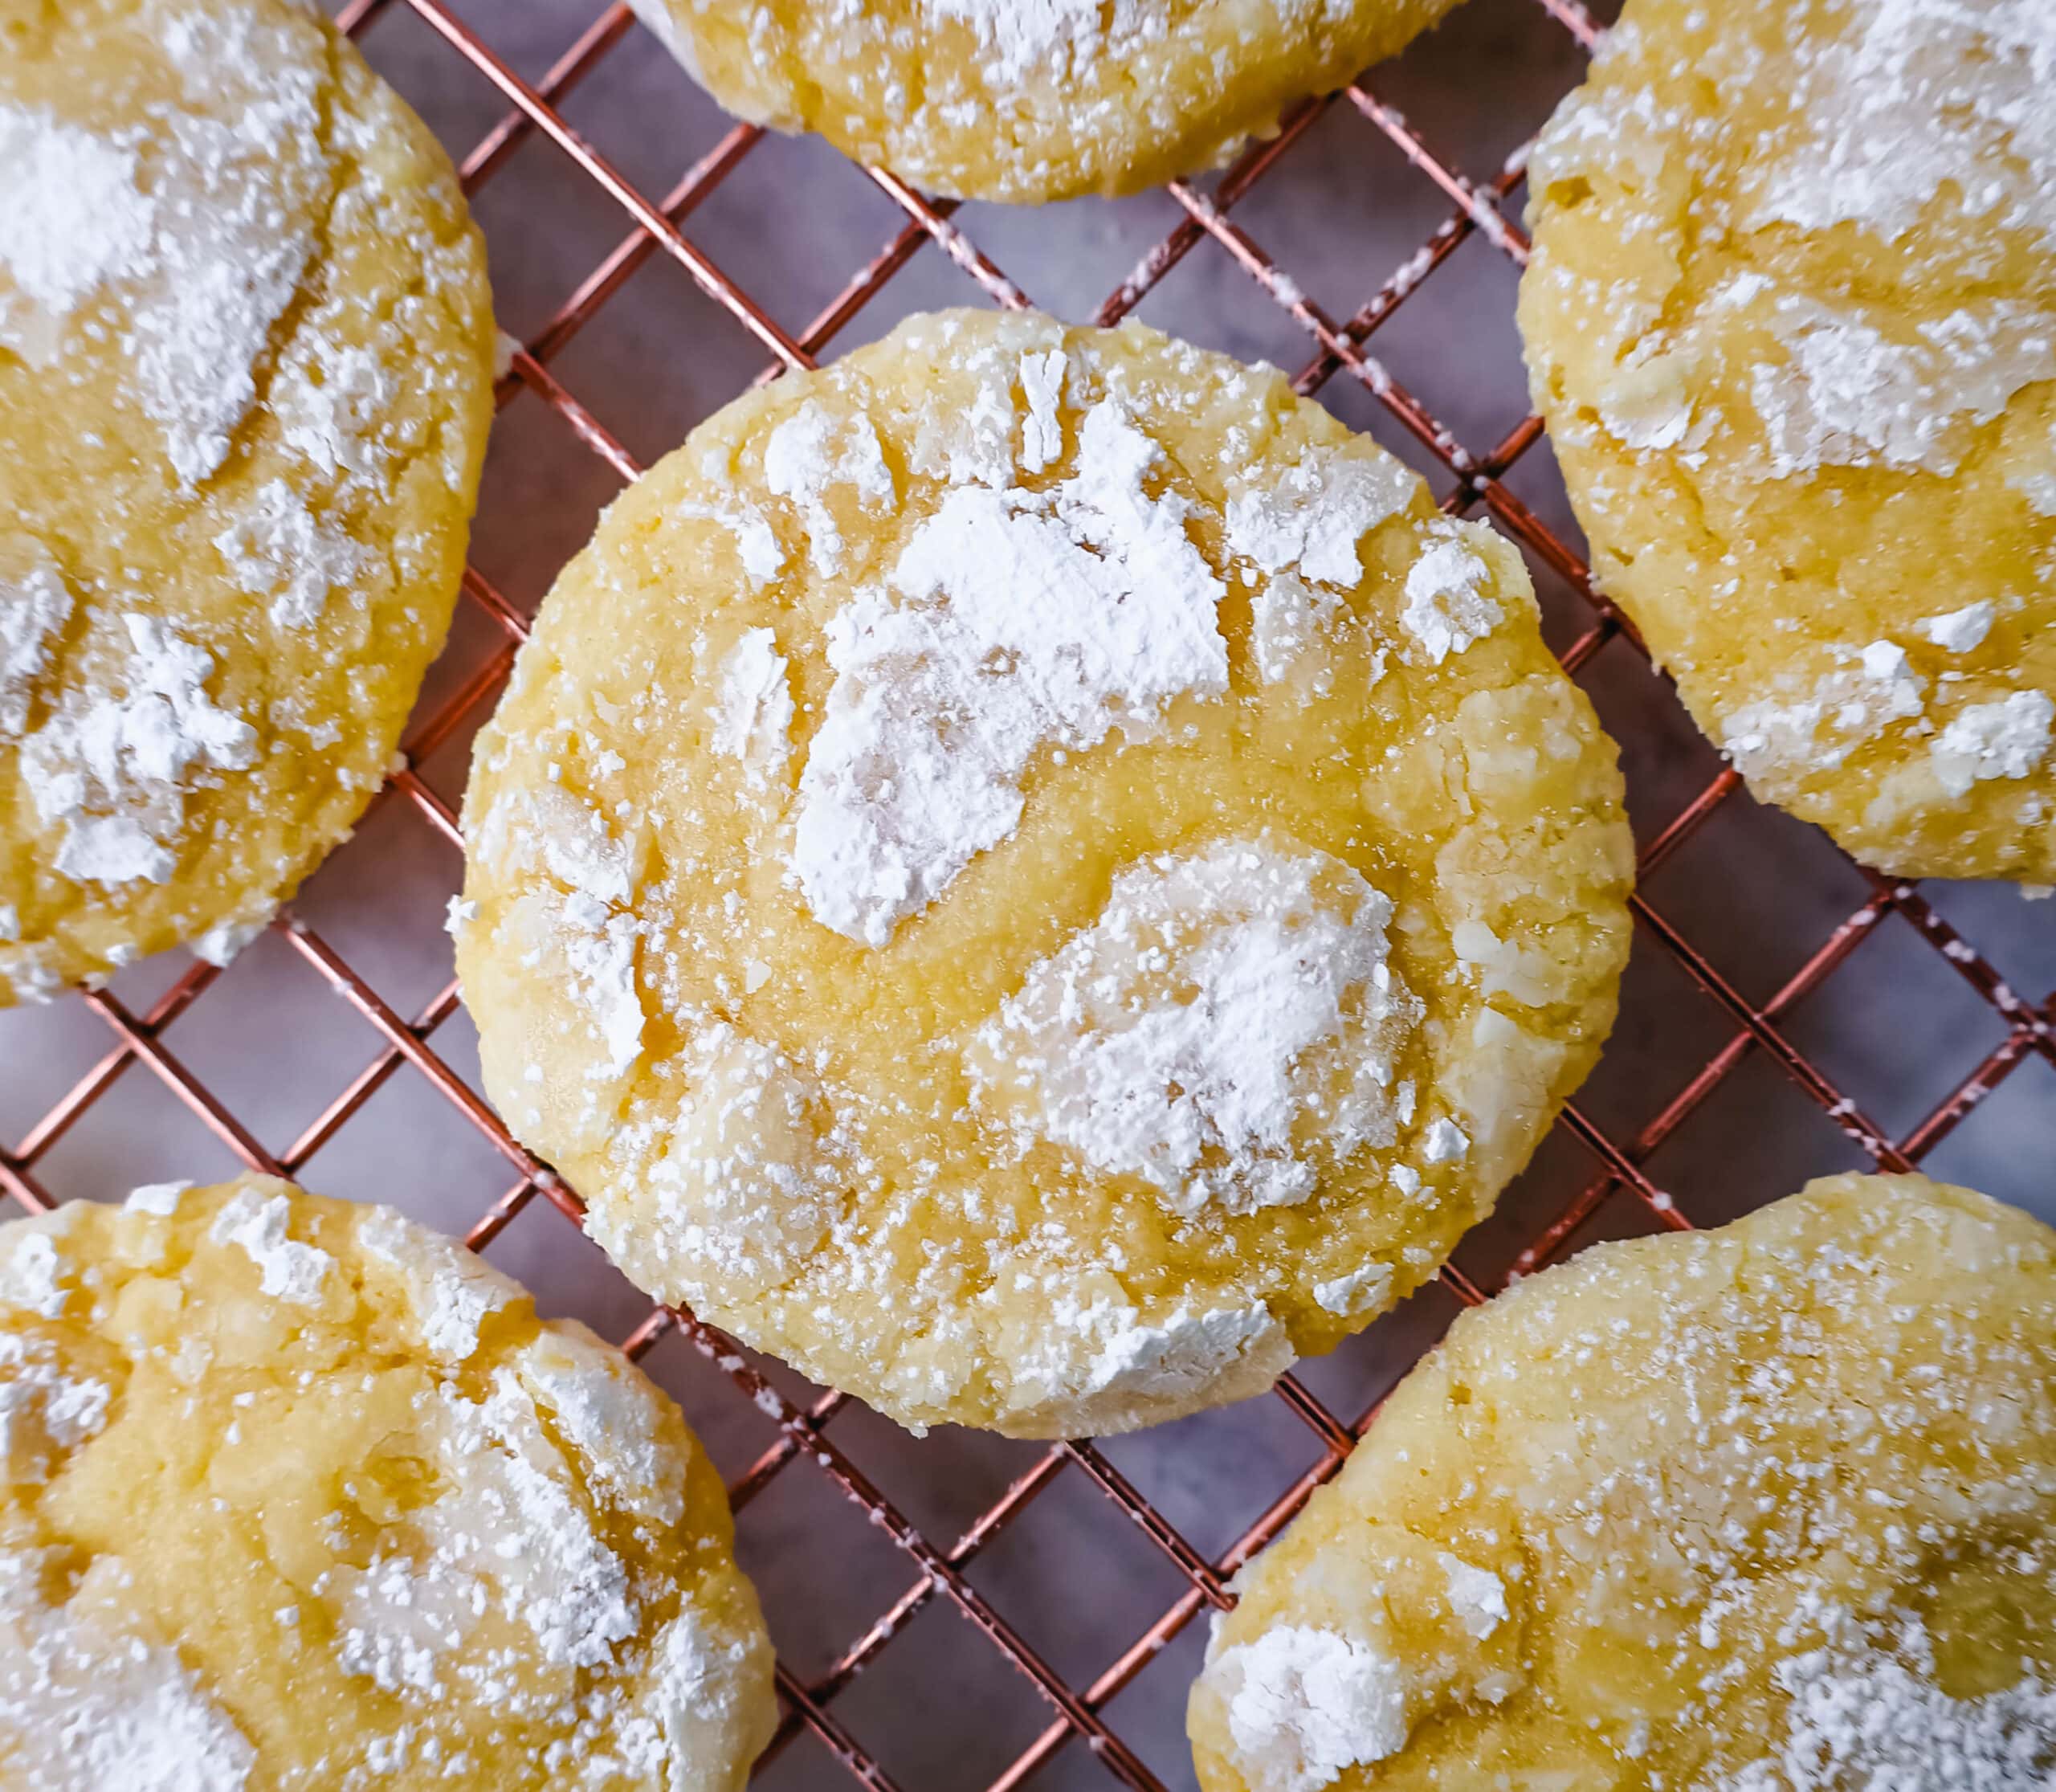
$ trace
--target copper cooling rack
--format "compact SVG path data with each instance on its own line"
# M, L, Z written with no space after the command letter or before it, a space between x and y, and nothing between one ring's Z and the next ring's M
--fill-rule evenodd
M763 1586L780 1655L783 1724L758 1773L761 1785L895 1786L1189 1786L1177 1720L1207 1614L1230 1605L1230 1578L1342 1463L1393 1381L1462 1308L1595 1236L1722 1220L1829 1168L1936 1166L2029 1203L2049 1198L2056 1150L2056 1002L2017 996L1994 959L2050 974L2056 915L1989 888L1917 888L1854 868L1811 831L1756 808L1691 731L1623 618L1591 588L1535 416L1483 445L1466 444L1420 392L1464 385L1447 348L1481 306L1503 316L1528 243L1517 221L1526 149L1468 173L1388 101L1385 71L1303 106L1216 179L1171 185L1152 202L1170 226L1096 309L1107 325L1144 305L1189 258L1226 257L1286 318L1302 359L1295 384L1367 422L1434 477L1448 512L1484 515L1527 550L1558 650L1624 745L1641 853L1637 951L1614 1046L1525 1175L1432 1287L1342 1353L1285 1378L1275 1398L1130 1439L1030 1447L944 1431L916 1444L838 1394L810 1388L687 1313L611 1301L614 1337L677 1394L728 1467L744 1562ZM430 932L434 910L382 875L397 831L426 831L455 884L464 745L495 699L555 564L522 566L527 604L478 567L497 565L493 506L483 512L459 626L373 815L258 950L295 973L210 1033L207 998L237 967L130 974L0 1030L0 1124L27 1126L0 1154L0 1186L27 1210L100 1187L65 1163L126 1100L131 1132L199 1122L217 1158L420 1210L426 1187L460 1180L438 1153L416 1152L339 1183L321 1153L405 1103L430 1107L500 1166L466 1235L531 1280L580 1251L578 1197L510 1137L482 1096L454 981L402 1010L380 948L399 929ZM888 202L888 237L806 323L785 323L798 283L732 276L696 235L695 213L755 157L789 153L751 126L708 127L699 158L655 198L566 117L607 64L662 54L620 3L598 14L532 80L499 52L517 0L351 0L339 17L376 65L403 20L429 80L463 90L453 110L490 126L454 149L496 255L526 253L538 226L524 202L495 208L490 187L526 157L574 189L583 241L606 251L512 354L499 402L531 416L495 441L528 504L634 478L638 461L573 389L573 347L648 263L667 258L734 322L767 381L882 329L879 296L908 267L957 270L960 302L1030 303L1034 272L1004 270L969 231L1014 239L1022 217L929 199L884 169L850 173ZM1357 133L1393 204L1430 202L1440 223L1344 317L1321 308L1267 247L1264 203L1318 136L1332 165L1338 133ZM1539 43L1537 123L1604 28L1578 0L1472 0L1491 31ZM349 1056L289 1137L247 1067L336 1022L341 1002ZM1457 320L1426 368L1395 322L1432 307ZM662 115L637 121L634 159L660 161L689 132ZM1989 1146L1964 1144L1972 1115L2005 1109ZM157 1160L133 1179L205 1170Z

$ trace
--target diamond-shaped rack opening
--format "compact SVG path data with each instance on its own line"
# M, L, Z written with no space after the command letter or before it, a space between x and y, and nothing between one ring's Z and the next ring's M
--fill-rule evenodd
M1782 1031L1851 1097L1898 1138L1910 1132L2008 1033L2004 1017L1897 912L1887 909L1867 933L1860 965L1835 971L1796 1005ZM1924 1049L1919 1055L1879 1055L1873 1049L1878 1039L1912 1032L1921 1036Z

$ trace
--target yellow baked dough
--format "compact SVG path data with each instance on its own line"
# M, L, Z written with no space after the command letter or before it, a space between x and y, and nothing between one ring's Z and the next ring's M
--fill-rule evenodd
M1303 96L1340 87L1367 65L1394 54L1450 10L1456 0L853 0L831 6L803 0L632 0L643 21L724 107L743 117L785 131L814 130L855 159L887 166L931 192L1023 202L1130 191L1226 160L1247 136L1271 133L1283 108Z
M2056 878L2056 9L2043 0L1630 0L1583 88L1560 108L1530 164L1535 254L1520 298L1536 404L1548 420L1601 584L1634 618L1699 722L1764 797L1821 825L1858 858L1894 874Z
M1240 1602L1214 1636L1189 1716L1205 1792L1382 1792L1494 1786L1609 1792L2031 1792L2056 1774L2056 1233L1975 1193L1911 1177L1833 1177L1717 1231L1599 1246L1464 1316L1393 1395L1340 1476L1243 1576Z
M753 1590L735 1568L723 1486L674 1406L622 1357L575 1323L538 1321L526 1292L460 1248L387 1210L308 1197L286 1184L252 1177L214 1189L141 1189L122 1209L80 1202L0 1231L0 1782L29 1789L330 1792L345 1787L581 1789L581 1792L737 1792L775 1722L770 1652Z
M489 420L492 328L483 253L447 159L418 121L323 19L288 0L0 0L0 1003L40 998L178 941L224 962L351 827L386 771L402 724L450 619Z
M634 1280L913 1425L951 1418L1033 1435L1131 1427L1267 1387L1295 1352L1325 1350L1425 1279L1523 1162L1611 1023L1631 862L1613 747L1541 641L1520 557L1484 528L1442 518L1419 480L1283 382L1143 329L1071 330L1046 317L964 312L920 318L817 375L789 378L720 412L615 504L549 598L474 763L457 961L500 1110L591 1202L591 1231Z

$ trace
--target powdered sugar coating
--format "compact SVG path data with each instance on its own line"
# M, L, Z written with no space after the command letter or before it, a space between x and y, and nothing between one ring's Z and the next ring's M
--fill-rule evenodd
M1842 1792L1842 1789L1907 1785L1982 1792L2029 1792L2056 1771L2056 1682L2029 1676L2006 1688L1974 1696L1952 1696L1938 1686L1932 1639L1919 1617L1906 1615L1870 1629L1842 1619L1822 1646L1779 1662L1772 1678L1789 1701L1787 1736L1771 1754L1721 1778L1708 1792Z
M637 11L659 39L732 112L784 129L817 129L853 157L891 167L926 190L963 196L1035 202L1095 191L1127 193L1226 158L1245 136L1267 132L1292 99L1337 87L1440 18L1452 0L1260 0L1230 10L1194 7L1175 0L861 0L830 7L788 0L635 0Z
M479 1347L482 1326L493 1315L525 1298L520 1287L471 1252L381 1206L364 1210L357 1227L356 1242L362 1250L398 1273L406 1286L415 1312L420 1342L435 1357L457 1364L470 1360ZM579 1440L590 1451L594 1440Z
M260 1272L262 1294L297 1306L317 1304L332 1259L317 1247L292 1239L288 1232L291 1210L287 1197L246 1192L236 1194L221 1207L207 1235L212 1242L239 1246Z
M1307 449L1283 475L1271 484L1250 484L1231 499L1227 511L1228 547L1267 574L1295 569L1310 582L1353 586L1362 575L1357 545L1365 534L1409 506L1413 480L1397 461L1344 455L1329 445Z
M1193 857L1165 856L1124 869L1094 925L1034 966L978 1036L973 1062L974 1097L1041 1137L1071 1148L1099 1170L1138 1177L1156 1187L1170 1210L1191 1217L1212 1204L1234 1213L1303 1202L1318 1186L1319 1161L1306 1134L1339 1159L1397 1138L1394 1060L1422 1010L1389 965L1385 930L1393 905L1348 865L1323 855L1294 855L1263 840L1220 842Z
M132 612L121 617L129 651L98 695L80 693L21 740L22 778L43 823L63 828L54 863L56 871L76 882L114 887L139 880L161 884L169 880L177 863L171 843L184 824L187 790L208 773L246 770L255 760L257 734L249 723L214 702L205 687L215 670L211 656L154 617Z
M1408 573L1401 623L1430 663L1438 664L1451 653L1460 653L1491 634L1501 620L1501 611L1487 593L1491 573L1487 562L1466 541L1467 532L1475 536L1480 525L1451 523L1438 525L1425 551Z
M0 1333L0 1476L10 1487L45 1484L63 1455L100 1433L106 1423L112 1393L104 1381L66 1375L47 1338Z
M1394 1782L1461 1784L1482 1774L1577 1786L1711 1792L2029 1791L2056 1767L2056 1233L1980 1196L1911 1178L1834 1177L1718 1231L1600 1246L1463 1316L1389 1399L1344 1472L1245 1574L1189 1707L1200 1780L1207 1792L1260 1792L1302 1762L1295 1792L1352 1779L1346 1712L1389 1712L1373 1737ZM1290 1697L1324 1671L1338 1690L1324 1702ZM1360 1650L1391 1664L1382 1680L1356 1664Z
M1530 164L1536 250L1520 304L1536 403L1547 418L1604 588L1626 608L1700 723L1764 796L1823 825L1859 858L1895 874L2047 877L2056 873L2056 772L1968 775L1959 750L2022 686L2056 701L2034 644L2056 624L2056 516L2037 496L2056 488L2056 210L2044 158L2056 145L2044 96L2056 74L2056 16L2039 0L1755 0L1714 8L1683 0L1632 0L1585 86L1559 109ZM1855 662L1881 642L1907 655L1906 676L1867 688Z
M1411 476L1259 372L1133 330L1069 330L1046 318L957 313L914 320L885 342L722 412L622 500L546 606L478 755L467 809L468 879L452 932L493 1100L587 1200L590 1231L632 1279L915 1425L958 1418L1034 1436L1147 1424L1266 1386L1298 1351L1324 1349L1404 1294L1532 1148L1537 1125L1588 1059L1609 1010L1627 863L1608 749L1540 642L1518 556L1486 531L1448 531ZM1493 626L1434 659L1404 625L1408 571L1444 540L1467 554L1462 598L1489 607ZM790 757L761 781L734 753L769 686ZM592 977L594 928L619 941L620 982ZM774 537L753 565L731 519L761 514Z
M1059 1303L1053 1333L1022 1351L1004 1416L1006 1428L1123 1432L1176 1418L1197 1406L1248 1398L1267 1390L1294 1361L1288 1333L1263 1304L1200 1308L1188 1302L1148 1321L1129 1302L1096 1292L1091 1299Z
M447 164L422 127L325 23L287 0L120 0L51 16L14 38L0 71L0 782L18 845L0 889L17 937L0 944L0 1001L84 979L177 941L226 942L270 916L322 851L345 833L382 776L415 686L447 623L489 411L489 318L482 256Z
M1286 1624L1214 1659L1209 1669L1227 1701L1228 1722L1240 1766L1251 1792L1318 1792L1348 1769L1376 1763L1395 1753L1405 1741L1408 1676L1404 1666L1373 1643L1331 1630Z
M776 650L775 637L769 628L744 630L720 661L717 675L717 693L712 714L714 750L740 763L751 784L762 786L782 777L791 750L790 732L794 714L785 659Z
M1922 632L1937 646L1951 653L1967 653L1975 650L1989 633L1997 612L1990 599L1980 599L1960 609L1928 618L1922 626Z
M53 642L68 621L73 607L71 596L55 566L41 559L18 578L0 580L0 728L18 736L27 728L31 690L49 663Z
M2000 701L1971 705L1959 712L1930 746L1936 778L1949 795L1960 797L1980 781L1993 779L2025 780L2045 762L2050 749L2052 719L2056 719L2056 700L2039 690L2014 691Z
M42 1565L33 1553L10 1552L0 1555L0 1734L12 1770L32 1788L121 1787L144 1792L243 1792L256 1762L256 1752L238 1725L202 1688L175 1649L112 1631L94 1614L45 1605L37 1587Z
M836 678L801 777L791 866L814 914L826 925L874 946L885 945L899 919L925 908L976 855L1011 833L1021 814L1020 777L1038 752L1091 749L1116 727L1146 733L1172 698L1224 690L1228 663L1214 610L1226 588L1185 535L1185 501L1152 494L1144 483L1161 451L1107 398L1080 423L1076 474L1049 493L961 487L915 529L888 575L886 591L861 591L830 623L826 652Z
M738 1792L774 1721L769 1651L752 1594L728 1558L726 1500L676 1413L620 1356L576 1326L540 1324L520 1289L389 1210L319 1200L255 1178L129 1212L88 1205L0 1230L0 1252L45 1246L76 1284L62 1328L13 1312L0 1320L0 1457L14 1513L0 1563L0 1755L32 1786L326 1792L393 1780L540 1789L562 1786L570 1762L581 1786ZM324 1264L312 1306L290 1284L267 1292L241 1265L254 1238L266 1264L304 1251ZM437 1291L484 1284L492 1296L487 1331L455 1347Z

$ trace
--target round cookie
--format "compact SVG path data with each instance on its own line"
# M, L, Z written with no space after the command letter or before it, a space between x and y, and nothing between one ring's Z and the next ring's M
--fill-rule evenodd
M1519 302L1536 405L1547 419L1601 587L1630 612L1699 723L1763 797L1821 825L1858 859L1894 874L2056 878L2056 12L2042 0L1631 0L1583 87L1559 108L1529 165L1534 251Z
M1594 1792L1802 1792L2042 1788L2056 1770L2056 1232L1981 1195L1919 1177L1833 1177L1717 1231L1601 1245L1465 1315L1394 1394L1340 1475L1242 1576L1239 1605L1218 1627L1189 1710L1200 1780L1207 1792L1544 1786Z
M450 621L491 412L492 326L483 255L447 159L421 125L322 18L288 0L85 0L0 10L0 1002L41 998L177 942L225 963L353 825L387 771L401 726Z
M1248 136L1271 133L1283 108L1306 95L1336 89L1438 21L1457 0L869 0L827 7L806 0L630 0L643 22L727 110L784 132L815 131L855 160L887 167L931 193L1024 202L1131 192L1227 160Z
M474 762L457 956L489 1091L511 1126L588 1198L592 1232L634 1281L912 1425L953 1419L1033 1436L1131 1428L1266 1388L1296 1353L1326 1350L1426 1278L1524 1161L1611 1024L1632 862L1612 745L1543 643L1520 557L1487 529L1442 517L1416 476L1263 369L1248 369L1136 326L1101 333L1031 316L963 312L918 319L818 374L788 377L722 410L615 504L547 602Z
M284 1183L252 1177L215 1189L169 1184L137 1190L123 1209L80 1202L0 1230L0 1781L32 1788L524 1788L618 1792L738 1792L775 1724L771 1654L753 1592L731 1559L732 1525L721 1483L674 1406L623 1358L577 1324L538 1321L526 1292L461 1248L382 1208L311 1198Z

